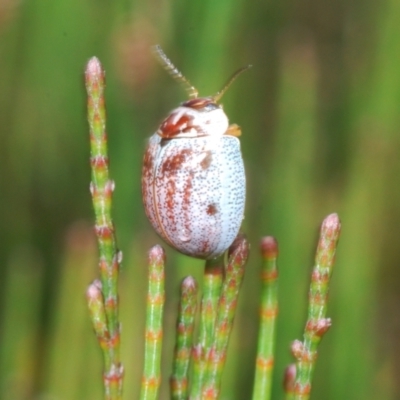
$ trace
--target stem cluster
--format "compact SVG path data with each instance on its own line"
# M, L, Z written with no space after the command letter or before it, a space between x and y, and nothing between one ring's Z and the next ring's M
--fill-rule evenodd
M182 283L177 325L174 366L170 380L171 396L172 400L217 400L220 394L221 379L226 359L227 348L233 324L240 289L249 252L249 245L245 237L239 234L229 249L225 266L224 257L206 261L205 266L198 341L194 344L194 331L196 318L198 285L193 277L186 277ZM91 169L91 182L90 187L95 215L95 229L99 250L99 267L100 279L95 280L87 289L87 301L94 330L103 353L104 363L103 380L106 400L122 400L123 367L120 360L120 325L118 317L118 295L117 288L119 269L122 257L116 246L115 231L111 216L111 207L114 182L109 178L104 91L105 83L103 70L97 58L93 57L87 64L85 78L88 100L88 120L90 129ZM323 336L331 326L331 319L326 317L329 285L341 226L337 214L330 214L322 223L309 292L308 318L305 325L303 341L293 341L291 349L297 362L286 369L284 383L287 400L309 400L312 378L317 357L317 348ZM270 400L274 360L275 325L278 312L277 291L278 270L276 264L278 253L278 242L272 237L264 237L261 242L262 266L261 273L262 291L259 332L253 400ZM149 270L145 336L145 355L140 400L157 400L161 379L162 322L165 297L165 252L158 244L149 251L148 272ZM190 376L190 363L192 363L192 373Z
M182 294L177 326L174 367L171 380L171 388L172 398L177 400L192 399L217 399L220 393L221 379L226 357L227 349L236 309L239 291L244 275L244 269L249 251L249 245L244 236L239 235L228 251L228 265L224 266L223 257L213 260L206 261L200 315L199 337L197 344L192 346L195 315L196 309L197 285L192 277L186 277L182 284ZM191 360L193 367L193 372L189 391L189 364Z

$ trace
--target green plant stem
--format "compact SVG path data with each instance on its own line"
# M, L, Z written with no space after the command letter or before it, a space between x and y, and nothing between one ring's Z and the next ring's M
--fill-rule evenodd
M181 287L181 295L178 315L176 339L175 351L173 369L172 375L170 381L171 397L175 400L186 400L188 393L188 376L189 364L192 350L194 326L197 303L197 295L198 289L196 281L193 277L189 276L183 280Z
M202 399L205 400L217 399L220 392L221 378L226 359L226 353L237 305L238 296L244 274L246 261L247 261L249 250L249 245L246 239L243 235L239 235L229 249L229 259L218 305L217 318L215 325L214 339L210 350L208 354L205 378L202 391Z
M274 363L275 330L276 320L278 312L278 302L277 298L278 292L278 283L277 285L278 272L276 264L276 260L278 255L278 245L275 238L269 236L262 239L261 244L261 251L263 259L261 274L262 287L260 317L260 325L258 337L255 378L253 394L253 400L269 400L271 396L272 380L272 375Z
M158 244L149 251L148 271L149 270L146 316L144 368L142 378L140 400L157 400L159 388L161 381L161 361L162 339L163 335L162 324L163 310L165 299L165 273L164 271L165 257L164 251Z
M191 394L190 398L194 400L201 398L202 386L207 364L207 359L214 337L214 331L217 314L218 303L220 297L224 274L224 265L223 256L213 260L207 260L205 266L203 288L203 292L201 304L199 338L199 343L193 348L193 380L191 386Z
M99 338L104 355L105 369L103 377L105 388L105 399L110 400L120 399L122 395L123 373L123 368L120 361L120 326L118 318L118 295L117 290L119 267L121 260L121 254L117 251L114 227L111 216L112 195L114 188L114 182L109 178L104 89L105 85L104 72L98 59L94 57L88 61L85 73L85 80L88 99L88 119L90 132L91 170L91 183L90 187L95 215L95 229L99 250L99 265L102 297L104 304L105 317L107 328L104 332L105 337Z
M303 342L298 341L294 341L292 345L292 352L297 360L296 367L296 378L293 391L295 400L305 400L309 399L311 388L313 374L317 357L317 348L323 336L327 331L331 325L331 320L326 318L329 283L332 272L335 259L335 255L341 227L339 218L337 214L330 214L323 222L321 226L320 236L318 246L316 251L315 264L312 274L309 295L308 319L305 326Z

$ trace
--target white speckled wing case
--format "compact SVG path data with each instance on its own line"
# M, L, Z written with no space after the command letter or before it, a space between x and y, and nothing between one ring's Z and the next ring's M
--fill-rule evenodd
M164 139L156 133L149 140L144 159L142 182L143 199L147 216L158 234L168 243L184 254L203 259L210 259L220 255L230 246L238 233L243 219L245 202L245 176L239 141L236 137L227 135L192 137L177 137L173 139Z

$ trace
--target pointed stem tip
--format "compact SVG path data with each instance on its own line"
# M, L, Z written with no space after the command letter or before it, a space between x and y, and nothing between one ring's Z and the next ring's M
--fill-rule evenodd
M339 236L341 228L341 223L338 215L339 214L333 213L326 217L322 223L321 228L321 235L322 235L332 240L337 240Z
M277 257L279 253L278 243L276 239L272 236L266 236L261 239L260 246L262 256L266 259L270 259L277 258Z
M151 263L160 264L165 262L165 252L163 248L159 245L155 245L150 249L148 257L149 257L149 263Z
M100 62L98 58L96 57L92 57L88 62L86 68L85 73L86 71L86 75L98 76L99 75L102 73L102 67Z
M241 259L241 263L245 263L247 260L249 253L250 249L250 245L245 234L241 233L239 233L232 244L231 245L228 250L228 258L229 258L234 255L235 257L239 257Z
M283 388L284 386L285 393L292 393L294 389L294 387L296 376L296 365L294 364L290 364L285 370L284 375Z
M182 282L182 289L184 289L186 291L196 291L197 289L197 283L194 277L192 276L188 276L184 278Z

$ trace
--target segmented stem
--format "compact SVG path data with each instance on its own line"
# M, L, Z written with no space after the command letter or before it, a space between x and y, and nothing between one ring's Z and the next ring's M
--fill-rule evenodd
M159 388L161 381L161 355L163 331L162 326L163 309L165 300L165 274L164 270L165 258L164 250L158 244L149 251L148 266L149 271L146 316L145 339L145 346L144 367L141 385L141 389L140 400L157 400Z
M177 325L176 340L173 369L172 375L170 380L171 398L175 400L183 400L187 399L188 393L188 380L189 364L191 356L193 341L193 334L197 303L197 296L198 288L194 277L188 276L183 281L181 285L181 294L179 308Z
M326 318L329 283L332 272L335 259L335 255L341 227L340 221L337 214L330 214L323 222L321 226L320 236L318 246L316 251L315 264L312 274L309 295L308 319L305 326L303 342L298 341L294 341L292 345L292 352L297 360L296 367L296 378L293 390L295 400L305 400L309 399L311 388L313 374L317 357L317 348L323 336L331 326L331 318Z
M276 319L278 312L278 283L277 285L278 272L276 264L276 260L278 255L278 245L275 238L270 236L262 239L261 244L261 251L263 259L261 274L262 287L260 315L260 324L258 338L255 378L253 394L253 400L269 400L271 396L272 380L272 375L274 363L275 329Z
M103 351L105 365L105 369L103 378L105 387L105 398L109 400L120 399L122 395L123 369L120 360L120 327L118 317L118 297L117 288L119 267L121 260L121 254L117 251L114 227L111 215L112 194L114 189L114 183L109 177L104 90L105 85L104 72L98 59L94 57L89 60L85 72L85 80L88 99L88 119L90 132L91 170L91 183L90 187L95 215L95 230L98 242L100 260L99 265L101 285L96 285L101 294L95 294L95 289L93 285L89 288L89 303L93 300L89 306L95 331ZM106 325L102 331L96 330L99 321L105 321ZM101 300L104 307L99 306Z
M224 277L224 262L223 256L213 260L206 260L204 275L203 292L201 304L199 336L199 342L193 350L193 379L191 387L191 394L190 398L193 400L201 398L202 386L206 369L208 354L214 339L214 331L217 315L218 304L221 292L221 289Z
M239 291L243 279L245 267L249 251L249 245L246 239L243 235L239 235L229 249L229 260L225 272L225 276L218 305L217 318L215 325L214 339L210 350L208 354L205 378L202 391L202 400L214 400L218 398L220 392L221 378L226 359L226 352L233 324L237 303Z

